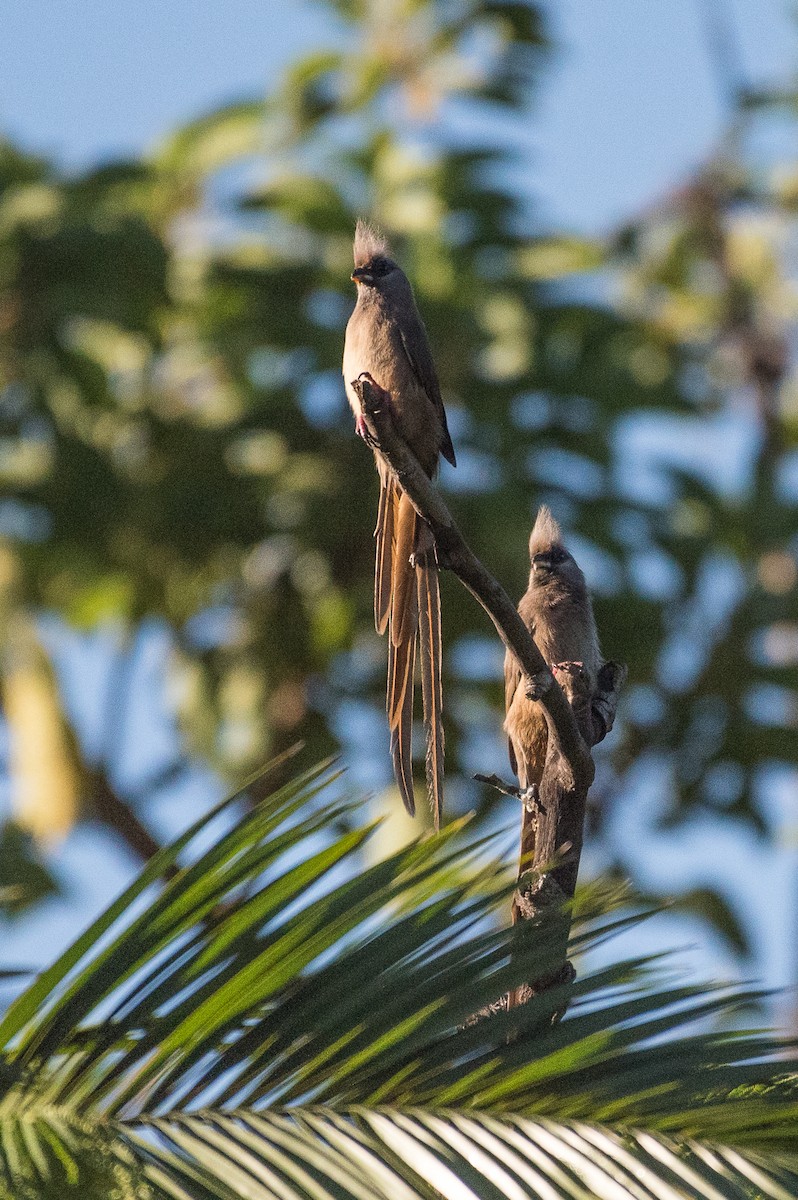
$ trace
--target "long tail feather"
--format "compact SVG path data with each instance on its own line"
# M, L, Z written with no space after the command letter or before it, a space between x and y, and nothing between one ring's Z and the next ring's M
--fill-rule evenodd
M387 702L394 773L407 810L413 816L415 812L413 781L412 744L413 699L418 617L417 592L414 567L410 561L416 547L416 512L406 494L396 492L393 504L393 521Z
M415 623L416 595L414 590L410 595L410 607L412 611L411 632L397 645L389 637L387 696L387 708L391 738L390 748L395 777L406 808L411 816L415 815L412 756L413 684L416 653L416 638Z
M416 536L417 516L416 511L406 494L402 492L399 496L394 515L394 543L392 565L392 598L390 624L390 635L395 647L404 642L411 632L415 636L416 597L415 571L409 560L416 550Z
M436 833L440 828L443 793L444 738L442 720L442 651L439 582L437 570L427 554L416 566L420 654L426 750L425 767L428 792Z
M377 524L375 530L376 548L375 569L374 604L375 627L378 633L383 634L387 628L391 607L392 570L396 490L395 485L390 478L382 478L381 483Z

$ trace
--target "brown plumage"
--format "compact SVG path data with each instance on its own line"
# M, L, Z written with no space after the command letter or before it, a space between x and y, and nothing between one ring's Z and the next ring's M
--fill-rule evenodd
M389 634L387 705L394 771L405 805L412 815L415 810L412 769L412 743L413 691L417 644L420 652L426 747L426 776L435 825L439 828L442 803L443 751L440 602L432 537L378 453L376 459L381 482L376 537L374 608L376 631ZM454 465L455 457L428 339L407 278L392 258L384 237L360 220L355 231L353 280L358 284L357 304L347 327L342 367L347 395L361 433L363 429L360 402L352 384L364 372L389 395L395 425L429 477L435 474L441 453Z
M602 661L590 597L582 572L563 544L560 527L546 506L539 510L529 543L531 569L528 587L517 609L548 664L580 663L584 672L586 690L593 695ZM548 737L546 722L540 702L528 700L516 659L508 652L505 657L505 730L508 734L510 760L522 788L539 787L545 762ZM535 814L524 809L521 843L521 871L531 868L535 844ZM513 920L518 917L514 905Z

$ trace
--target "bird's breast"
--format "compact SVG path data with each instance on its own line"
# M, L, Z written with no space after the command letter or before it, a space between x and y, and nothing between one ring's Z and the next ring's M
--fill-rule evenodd
M428 474L432 476L437 465L442 433L441 423L434 406L414 372L402 341L400 328L396 322L388 319L375 307L364 310L356 308L347 327L343 360L343 370L349 402L357 417L361 409L359 399L350 384L363 372L369 373L377 385L390 394L392 415L398 430Z

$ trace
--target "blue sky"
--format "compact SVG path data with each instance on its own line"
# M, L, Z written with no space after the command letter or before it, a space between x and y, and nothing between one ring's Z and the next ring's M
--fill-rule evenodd
M529 133L530 162L543 213L560 223L592 232L607 229L663 193L709 151L722 131L725 116L722 92L713 72L704 13L714 3L727 6L746 73L751 80L783 79L796 66L796 24L788 0L559 0L547 6L552 35L558 46L540 94ZM6 0L2 7L3 65L0 75L0 127L25 145L53 155L74 167L147 149L175 125L229 99L268 90L286 61L341 34L326 7L304 0L124 0L27 0L23 5Z

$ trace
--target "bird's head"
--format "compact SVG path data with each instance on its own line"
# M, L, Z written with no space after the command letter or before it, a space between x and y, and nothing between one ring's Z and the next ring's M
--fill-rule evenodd
M391 255L387 240L373 227L359 219L356 228L353 250L355 267L350 278L361 288L371 289L389 296L396 295L410 288L406 277Z
M530 584L535 587L548 587L557 583L567 591L584 591L586 586L583 573L564 544L560 527L547 506L540 506L530 538L529 547L531 568L530 575Z

